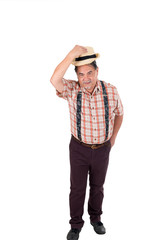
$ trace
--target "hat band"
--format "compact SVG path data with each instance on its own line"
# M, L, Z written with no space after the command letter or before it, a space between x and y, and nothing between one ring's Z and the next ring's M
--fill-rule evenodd
M92 54L94 55L82 56L84 57L75 58L75 61L80 61L92 58L96 58L96 54Z

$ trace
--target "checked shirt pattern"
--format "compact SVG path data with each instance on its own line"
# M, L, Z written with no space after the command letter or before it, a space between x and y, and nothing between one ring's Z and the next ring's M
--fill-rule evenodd
M112 135L113 131L115 115L119 116L123 114L123 106L119 95L116 87L104 81L97 80L96 87L91 95L85 88L81 88L78 82L73 80L67 80L63 78L64 89L62 93L60 93L56 90L57 95L62 98L68 101L69 110L70 114L70 122L71 134L76 138L87 144L100 144L110 139Z

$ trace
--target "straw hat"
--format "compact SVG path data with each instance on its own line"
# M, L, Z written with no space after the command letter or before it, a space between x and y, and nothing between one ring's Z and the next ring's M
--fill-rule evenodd
M89 46L85 47L87 49L87 53L85 53L81 55L77 58L74 59L72 63L74 66L79 66L87 64L89 64L101 56L100 55L99 53L95 53L92 47L87 47Z

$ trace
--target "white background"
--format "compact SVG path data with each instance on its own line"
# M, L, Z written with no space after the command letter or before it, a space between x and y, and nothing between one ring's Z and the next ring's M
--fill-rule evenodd
M50 78L56 66L76 44L92 47L102 55L97 61L99 68L99 78L116 86L123 102L125 114L123 124L114 146L111 151L110 162L105 185L105 196L103 206L104 213L102 219L107 229L107 234L103 236L96 235L90 226L87 211L87 198L86 200L84 217L85 223L80 239L91 239L130 240L149 239L160 240L159 228L160 216L159 174L160 170L159 137L160 132L159 101L160 63L160 9L157 0L136 0L132 1L124 0L93 1L95 0L67 1L58 0L56 1L0 1L0 224L1 228L0 235L0 240L41 240L66 239L66 235L70 228L69 222L69 205L68 201L69 189L69 153L70 129L69 114L67 102L57 97L54 88L50 82ZM71 79L76 79L73 66L70 66L65 77Z

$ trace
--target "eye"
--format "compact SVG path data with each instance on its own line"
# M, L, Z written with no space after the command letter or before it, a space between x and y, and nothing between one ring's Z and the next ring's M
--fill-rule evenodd
M90 71L89 70L88 75L91 75L92 73L92 71Z
M82 77L83 75L83 73L79 73L79 76Z

